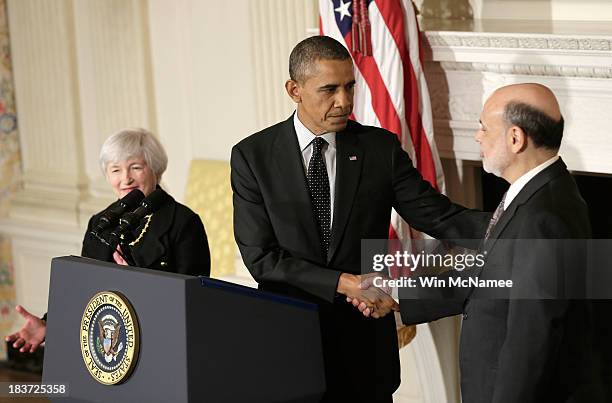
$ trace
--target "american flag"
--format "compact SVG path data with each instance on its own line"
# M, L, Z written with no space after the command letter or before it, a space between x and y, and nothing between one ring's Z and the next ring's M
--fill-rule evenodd
M430 100L421 61L420 35L413 3L409 0L319 0L320 20L320 34L332 37L345 45L352 55L356 67L355 72L356 81L353 117L360 123L384 128L396 134L422 176L436 189L444 192L444 179L440 161L433 137L433 123ZM417 236L395 211L392 211L389 239L400 239L405 248L409 245L411 239Z

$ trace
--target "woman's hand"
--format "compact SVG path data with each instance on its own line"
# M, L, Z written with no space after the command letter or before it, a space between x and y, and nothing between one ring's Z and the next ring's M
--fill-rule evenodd
M17 332L6 337L6 341L13 342L13 348L19 348L21 353L28 351L31 353L35 352L41 343L45 340L46 332L46 322L33 315L20 305L17 305L15 309L26 321L23 327Z

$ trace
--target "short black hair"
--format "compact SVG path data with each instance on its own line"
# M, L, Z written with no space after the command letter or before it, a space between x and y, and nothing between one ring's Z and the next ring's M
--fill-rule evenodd
M512 101L504 107L504 120L508 126L516 126L522 129L525 134L531 139L537 148L541 147L557 151L560 147L564 128L564 121L563 116L557 121L538 109L528 104L522 102Z
M293 49L290 55L289 62L289 74L291 79L295 81L302 82L307 78L308 71L314 62L321 59L328 60L350 60L351 56L347 49L338 41L328 36L314 36L305 39L298 43Z

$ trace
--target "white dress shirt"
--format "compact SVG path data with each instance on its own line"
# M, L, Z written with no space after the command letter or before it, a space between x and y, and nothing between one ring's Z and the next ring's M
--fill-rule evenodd
M538 174L558 160L559 156L555 154L555 156L534 168L524 174L513 183L512 183L507 192L504 204L504 209L505 211L513 200L529 181L535 177Z
M319 136L326 140L327 145L324 145L322 151L329 180L330 192L330 203L331 213L330 226L333 222L335 185L336 171L336 132L330 132ZM313 149L312 142L317 136L312 133L309 129L305 127L299 119L296 110L293 121L302 157L304 169L306 174Z

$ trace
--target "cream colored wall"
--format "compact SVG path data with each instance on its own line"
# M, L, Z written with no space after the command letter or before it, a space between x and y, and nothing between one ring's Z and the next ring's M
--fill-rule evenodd
M237 0L230 2L191 0L149 0L151 60L154 79L157 124L160 136L169 153L170 164L164 183L178 199L183 199L189 160L196 158L222 160L229 160L232 145L249 135L288 116L294 108L284 91L284 83L288 76L287 69L288 55L294 44L306 36L306 30L316 24L316 2L311 0Z
M451 16L468 18L468 10L475 19L517 19L521 20L570 21L612 21L612 3L608 0L414 0L416 6L426 14L432 11L439 17L444 18Z
M612 3L607 0L473 0L474 11L477 18L488 18L505 19L514 18L519 19L562 20L569 20L576 21L580 20L591 21L599 20L612 21Z
M170 162L164 181L169 190L179 199L183 199L189 161L195 158L228 160L232 145L257 128L256 121L251 30L248 0L235 0L231 2L207 2L195 0L149 0L151 60L154 77L157 123L160 136L168 151Z

